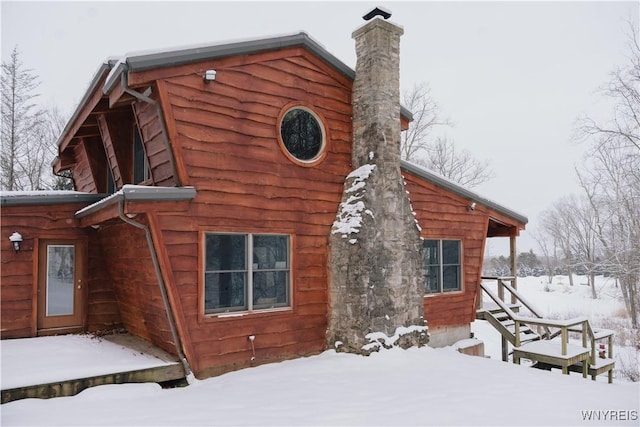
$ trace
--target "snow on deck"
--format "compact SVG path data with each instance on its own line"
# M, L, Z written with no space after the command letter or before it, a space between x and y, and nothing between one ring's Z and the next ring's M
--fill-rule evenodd
M96 376L169 365L175 362L160 359L154 356L110 341L104 338L99 338L88 335L62 335L58 336L0 340L1 372L0 383L2 390Z

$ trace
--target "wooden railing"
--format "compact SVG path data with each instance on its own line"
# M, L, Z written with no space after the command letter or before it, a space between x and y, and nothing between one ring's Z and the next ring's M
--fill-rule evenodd
M483 280L497 280L497 295L484 282L480 282L480 287L514 323L514 334L508 337L514 347L514 362L519 364L519 359L523 356L554 365L562 367L563 373L567 373L578 361L583 363L581 370L585 378L588 372L594 378L601 373L607 372L611 384L613 365L613 331L601 329L594 330L586 317L579 317L563 320L549 319L543 318L526 298L513 287L505 282L514 281L513 277L482 277ZM560 335L560 354L547 344L528 344L521 348L521 331L524 327L537 327L546 331L539 336L545 343ZM573 356L568 354L569 340L569 333L578 333L581 337L583 352L579 346L572 346L572 352L577 354ZM515 303L522 305L535 317L523 316L511 309ZM507 360L506 328L493 324L503 334L503 360ZM599 357L598 341L607 340L607 355ZM511 294L511 306L505 302L505 291Z
M507 282L515 283L515 277L509 276L499 277L501 276L482 276L481 280L495 280L497 283L498 298L503 302L505 301L505 290L511 294L511 303L513 304L520 303L534 316L539 319L543 318L528 300L512 286L506 283ZM551 332L547 327L543 327L545 331L545 338L551 338ZM481 287L488 295L489 292L486 286L481 285ZM497 304L495 297L490 295Z

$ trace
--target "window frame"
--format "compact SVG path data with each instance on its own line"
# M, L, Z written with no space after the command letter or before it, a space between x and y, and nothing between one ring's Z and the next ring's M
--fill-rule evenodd
M463 262L464 258L463 243L463 239L443 238L423 238L423 249L426 242L437 242L437 264L426 264L426 261L423 257L424 277L424 296L426 297L464 292L464 277ZM445 264L443 260L443 242L458 242L458 264L453 264L449 263ZM457 266L458 270L458 286L454 289L445 289L444 284L444 267L448 266ZM438 269L438 290L434 291L427 290L427 267L431 266L436 266Z
M133 129L133 134L132 159L132 173L131 177L134 185L143 185L151 181L151 171L149 165L146 149L142 136L141 132L138 126L134 124ZM141 149L143 165L142 166L142 173L143 177L142 180L136 182L136 173L139 167L136 161L136 156L137 151L136 148L137 142L139 142Z
M302 102L291 102L283 107L280 112L277 119L276 134L278 143L283 153L289 160L303 167L311 167L316 165L322 161L326 156L329 148L329 136L327 124L323 116L310 106ZM309 113L316 121L320 128L322 139L320 148L317 155L308 160L300 159L290 152L285 143L282 137L282 123L285 116L291 111L296 109L303 110Z
M202 273L200 275L200 315L205 318L218 317L233 317L243 315L293 310L293 270L292 266L293 256L292 250L294 238L292 234L284 232L253 232L231 231L219 231L201 230L201 240L202 244L200 253ZM244 284L244 292L245 304L242 306L207 309L206 304L206 274L218 272L241 272L245 273ZM221 235L244 236L245 240L245 251L244 258L245 270L207 270L207 235ZM287 241L286 268L257 268L253 260L255 246L254 241L255 236L279 236L286 237ZM261 272L273 272L282 271L286 273L285 303L265 304L255 304L253 300L254 290L254 274Z

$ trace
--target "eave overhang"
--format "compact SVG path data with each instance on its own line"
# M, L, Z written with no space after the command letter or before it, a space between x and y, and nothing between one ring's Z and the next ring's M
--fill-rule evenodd
M124 185L120 190L76 212L75 217L80 219L122 202L166 202L185 201L192 200L196 195L196 191L194 187L160 187L132 185Z
M333 55L305 32L299 32L294 34L240 41L143 52L129 54L120 59L110 58L103 63L96 72L77 107L58 140L59 153L63 152L74 139L82 135L82 126L94 129L91 123L86 123L96 108L102 111L116 104L115 100L109 98L110 93L121 84L123 73L128 74L152 69L176 66L232 56L240 56L267 51L301 46L320 58L333 68L352 81L355 77L355 71ZM401 105L401 117L405 126L413 120L413 113ZM62 160L57 159L53 169L59 172L69 167L67 162L63 167ZM101 101L105 106L98 106Z
M494 211L511 219L522 229L529 222L527 217L515 211L497 203L461 186L460 185L425 168L403 160L401 163L401 168L406 171L426 180L457 195L465 198L472 202L482 205Z
M15 206L33 206L70 204L74 203L83 204L91 204L104 198L105 194L86 193L82 192L70 191L18 191L14 192L0 192L0 206L4 207Z
M121 81L120 74L127 72L138 72L147 70L188 64L226 57L248 55L268 51L302 46L320 58L340 73L353 81L355 77L355 71L329 52L324 47L305 32L299 32L294 34L226 43L202 45L166 50L160 50L152 52L134 53L125 56L117 62L107 77L103 89L103 94L109 94ZM409 122L413 120L413 114L407 109L401 106L401 116Z

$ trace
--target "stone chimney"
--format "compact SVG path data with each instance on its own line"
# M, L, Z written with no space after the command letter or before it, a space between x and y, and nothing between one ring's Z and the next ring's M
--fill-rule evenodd
M327 346L338 350L366 354L384 347L395 345L406 347L426 344L428 339L423 314L424 287L422 249L420 234L400 170L400 137L399 43L404 30L397 25L376 17L355 31L352 36L355 40L357 57L355 81L353 87L353 137L352 160L354 169L347 177L340 206L330 237L329 274L330 303L328 321Z

